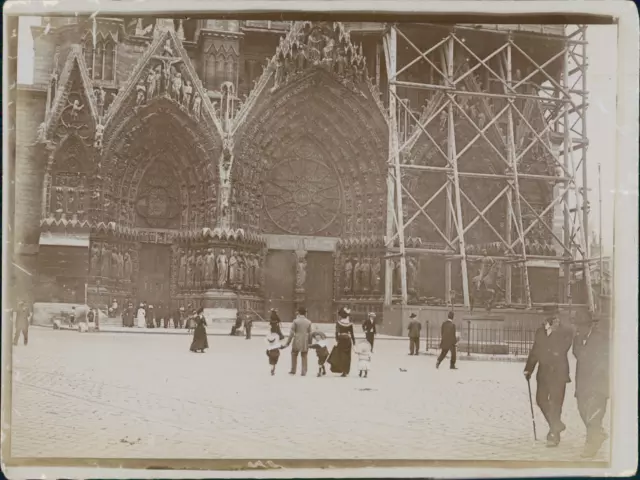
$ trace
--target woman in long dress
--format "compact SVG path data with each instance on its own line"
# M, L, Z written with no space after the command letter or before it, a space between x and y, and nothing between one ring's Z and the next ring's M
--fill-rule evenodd
M270 314L270 321L269 319L270 327L270 332L278 335L280 340L284 340L284 336L281 330L281 321L279 317L276 309L271 309Z
M142 303L141 303L137 311L136 316L136 323L138 328L146 328L146 312Z
M336 330L335 337L337 342L333 349L327 361L333 373L342 373L341 377L345 377L350 373L352 348L355 343L354 331L350 319L350 310L343 307L338 311L339 319L336 325Z
M203 313L204 308L200 307L197 312L194 318L195 324L193 339L190 349L192 352L203 353L205 349L209 348L207 335L206 328L207 323Z

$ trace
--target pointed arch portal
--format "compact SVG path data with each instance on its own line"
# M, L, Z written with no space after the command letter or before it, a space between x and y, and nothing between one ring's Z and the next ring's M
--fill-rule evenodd
M311 71L275 94L261 99L250 114L250 120L236 132L235 157L232 173L235 197L232 206L235 221L245 228L266 233L339 237L346 236L365 237L384 234L383 218L386 185L384 179L387 156L387 126L373 99L361 92L355 92L347 88L332 75L320 68Z

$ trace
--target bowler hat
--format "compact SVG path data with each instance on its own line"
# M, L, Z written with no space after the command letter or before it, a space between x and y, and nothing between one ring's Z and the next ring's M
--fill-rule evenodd
M412 312L409 316L409 318L416 318L417 316L418 315L414 312Z

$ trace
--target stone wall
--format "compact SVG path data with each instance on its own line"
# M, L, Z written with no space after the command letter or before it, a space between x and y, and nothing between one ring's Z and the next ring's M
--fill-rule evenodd
M44 120L46 93L32 89L19 89L16 110L16 165L15 176L16 200L15 211L16 219L14 237L17 254L26 253L37 246L39 238L39 222L41 218L43 177L45 165L43 159L41 147L34 145L36 138L39 124Z

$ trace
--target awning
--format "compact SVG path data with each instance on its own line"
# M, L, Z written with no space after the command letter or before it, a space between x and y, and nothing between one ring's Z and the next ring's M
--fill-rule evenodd
M90 242L89 237L89 233L74 233L48 232L41 232L39 241L39 245L44 246L76 247L89 248Z

